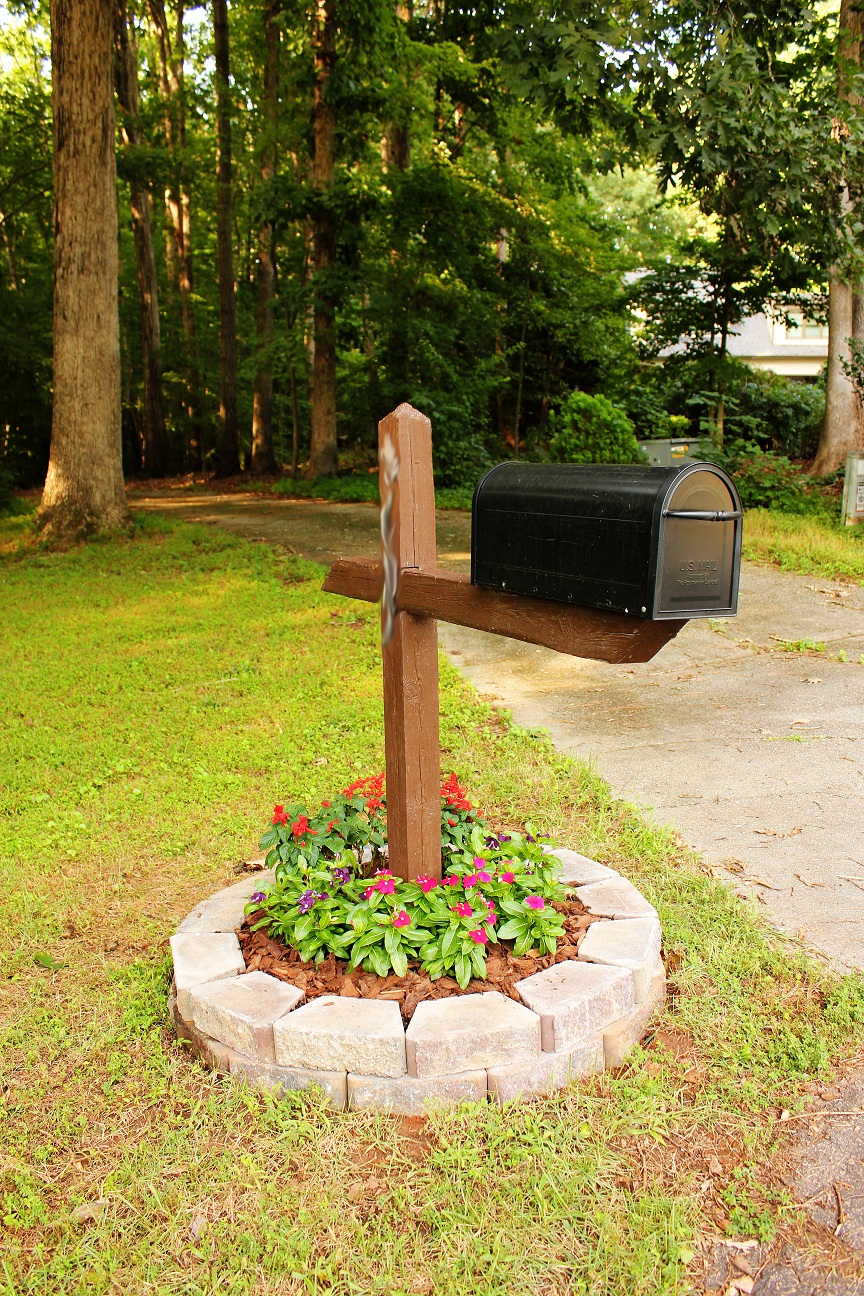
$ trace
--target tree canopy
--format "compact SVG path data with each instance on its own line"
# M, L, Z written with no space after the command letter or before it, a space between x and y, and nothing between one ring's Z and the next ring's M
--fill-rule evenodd
M236 0L186 8L181 0L126 0L115 5L117 88L123 458L126 474L303 466L326 472L369 463L378 418L407 399L433 418L438 480L461 485L504 454L550 454L556 414L576 391L611 401L640 436L663 435L671 415L710 422L712 401L722 410L726 340L742 317L768 307L781 313L803 293L818 297L839 262L860 278L856 177L861 146L856 63L838 84L838 17L798 0L775 0L754 10L738 1L602 4L583 0L463 4L442 0ZM51 410L53 220L49 21L45 0L9 0L0 7L0 413L3 465L22 482L40 483L47 463ZM701 366L693 386L707 393L701 415L673 381L660 394L652 359L681 336ZM152 286L145 287L142 224L149 229ZM153 410L158 384L163 432Z

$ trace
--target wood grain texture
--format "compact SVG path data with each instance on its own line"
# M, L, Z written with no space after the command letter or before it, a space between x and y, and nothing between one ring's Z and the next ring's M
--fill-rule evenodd
M397 494L395 544L400 569L426 567L434 567L436 559L436 525L432 460L431 421L408 404L403 404L379 423L379 448L389 436L399 458L399 471L396 483Z
M405 879L423 875L441 877L440 773L437 628L434 619L398 612L390 642L382 648L384 687L385 744L389 862L392 872ZM393 545L398 556L400 586L408 574L422 566L434 564L436 549L434 485L432 471L431 423L410 405L402 405L379 424L379 449L389 437L400 459L396 483ZM370 563L378 571L375 598L380 595L382 565Z
M569 655L621 664L647 662L687 624L684 620L650 621L598 609L576 606L471 586L468 576L432 569L402 572L397 605L417 617L430 617L541 645ZM381 565L372 559L343 559L334 564L323 586L326 591L374 602L381 596Z

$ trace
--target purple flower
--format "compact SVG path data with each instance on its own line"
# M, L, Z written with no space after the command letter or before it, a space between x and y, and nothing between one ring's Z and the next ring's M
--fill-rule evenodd
M298 910L300 914L305 914L309 912L319 898L318 893L308 888L299 898L297 904Z
M535 843L536 840L534 836L527 834L525 840L529 843Z
M351 873L349 867L336 867L331 870L334 880L340 885L345 885L350 881Z
M266 893L259 891L254 891L250 897L250 903L260 904L266 900Z
M495 836L490 836L485 839L485 845L487 849L497 849L498 845L498 838Z
M498 842L501 844L505 844L511 841L510 835L498 834Z

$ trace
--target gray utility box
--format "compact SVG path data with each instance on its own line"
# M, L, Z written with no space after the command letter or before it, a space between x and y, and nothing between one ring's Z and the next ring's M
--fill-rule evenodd
M844 522L847 526L864 522L864 453L853 452L848 454L846 459L842 510Z
M642 441L638 443L640 448L647 457L647 462L652 466L669 467L684 463L697 462L699 443L698 438L691 438L673 439L667 438Z
M493 467L479 482L473 500L471 581L476 585L568 603L618 611L649 620L731 616L736 614L740 568L742 512L735 485L721 468L700 462L670 468L617 465L532 464L512 461Z

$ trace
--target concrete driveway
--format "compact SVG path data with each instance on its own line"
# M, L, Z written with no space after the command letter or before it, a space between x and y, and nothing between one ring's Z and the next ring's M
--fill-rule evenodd
M864 589L743 564L739 617L730 621L692 622L648 664L624 667L565 657L541 648L453 626L440 626L442 645L484 695L502 701L522 726L547 728L558 749L594 761L615 792L649 810L658 822L669 824L737 887L760 900L778 927L803 939L839 968L864 967L864 665ZM130 500L133 507L214 523L252 538L272 539L325 564L337 556L377 552L377 509L371 505L343 505L242 496L168 494ZM439 562L467 571L470 545L470 516L439 512ZM823 652L787 650L805 639L824 645Z

